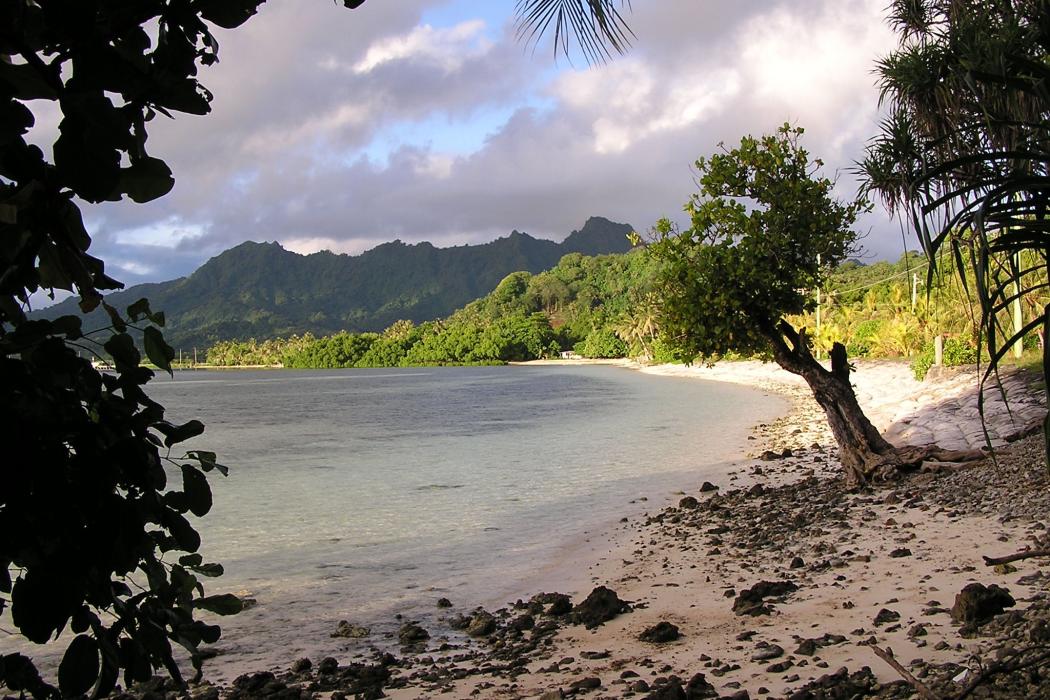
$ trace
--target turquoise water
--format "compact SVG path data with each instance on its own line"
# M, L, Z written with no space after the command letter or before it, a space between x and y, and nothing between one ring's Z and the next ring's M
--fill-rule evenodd
M229 478L212 477L215 507L199 524L206 560L223 562L227 575L207 583L209 592L248 591L259 605L223 623L222 660L208 665L208 677L227 677L247 668L283 667L299 656L346 658L397 631L396 613L426 621L436 614L435 599L448 596L460 610L526 595L536 572L552 565L566 544L608 526L641 505L628 502L644 495L655 508L677 489L695 490L701 481L725 471L727 461L742 452L749 427L781 411L781 401L745 387L646 375L610 366L521 366L517 367L354 370L339 371L183 372L151 382L151 395L167 407L170 420L202 419L208 430L189 447L214 450L231 469ZM373 637L363 642L328 637L342 618L372 627Z

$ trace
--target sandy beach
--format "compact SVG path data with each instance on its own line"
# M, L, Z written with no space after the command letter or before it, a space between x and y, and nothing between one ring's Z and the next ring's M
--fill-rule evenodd
M984 447L986 438L996 447L996 460L938 466L862 493L843 493L833 443L821 412L802 382L771 364L738 361L710 367L654 366L636 370L681 378L744 383L789 397L792 409L777 421L754 426L752 448L715 483L684 483L680 492L649 496L649 511L566 551L563 564L537 576L536 596L498 609L474 609L457 600L444 619L448 627L417 632L406 620L401 654L298 662L288 673L242 677L230 697L372 697L379 686L388 697L615 698L918 697L917 684L929 685L936 697L949 697L974 679L989 661L1026 653L1026 644L1049 640L1047 590L1046 559L1033 558L998 567L986 566L981 556L1005 556L1031 547L1045 548L1050 492L1040 436L1018 438L1045 414L1041 383L1019 371L1003 374L1003 390L987 390L984 428L978 412L974 371L939 371L920 384L902 362L860 362L854 377L861 404L876 426L895 444L935 442L952 449ZM1015 603L1006 614L969 621L952 612L958 592L971 583L1004 587ZM1050 697L1040 676L1022 675L998 690L998 697ZM874 651L888 649L914 680L911 685Z

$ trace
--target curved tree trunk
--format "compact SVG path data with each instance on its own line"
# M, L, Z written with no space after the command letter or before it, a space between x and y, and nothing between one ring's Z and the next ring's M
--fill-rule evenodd
M862 487L870 481L889 478L897 472L917 469L925 459L947 461L970 461L985 457L981 451L947 451L934 445L895 447L884 438L863 413L849 378L850 369L845 348L841 343L835 343L831 352L831 370L826 369L812 356L804 330L798 331L782 319L778 326L761 329L773 349L774 360L784 369L803 378L811 389L815 399L824 411L839 449L839 459L843 468L847 488L854 489Z

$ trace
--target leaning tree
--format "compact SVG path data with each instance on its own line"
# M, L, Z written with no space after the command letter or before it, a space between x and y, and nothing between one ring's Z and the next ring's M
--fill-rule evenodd
M917 466L925 459L972 459L981 456L980 452L949 452L936 447L895 447L885 440L863 413L852 386L845 346L834 343L829 369L816 360L805 328L795 328L785 317L813 309L814 296L806 291L818 288L828 270L846 259L857 240L852 225L870 205L862 199L842 204L832 196L833 182L817 174L821 161L812 161L798 142L804 130L786 124L773 135L743 138L739 146L696 161L700 189L684 208L692 220L689 229L680 232L667 219L658 222L649 252L662 262L660 327L664 337L677 346L687 360L717 357L728 353L769 354L784 369L804 378L824 412L837 443L847 485L851 489Z

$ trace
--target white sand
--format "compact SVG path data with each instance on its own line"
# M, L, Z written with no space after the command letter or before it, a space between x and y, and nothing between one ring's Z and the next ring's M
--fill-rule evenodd
M803 587L767 617L739 617L732 612L732 599L723 596L725 589L740 590L762 580L778 580L786 576L793 550L774 561L711 552L700 533L678 539L642 522L629 522L571 552L577 568L586 565L591 585L608 585L624 599L645 605L590 632L576 626L561 630L550 658L529 664L530 674L508 681L486 677L462 680L449 693L412 688L389 692L395 698L439 697L538 697L586 676L599 676L603 686L586 697L621 697L626 690L619 673L630 668L647 681L674 673L684 680L702 671L723 695L745 688L756 698L761 686L776 694L846 665L855 670L867 664L885 681L899 678L861 642L874 635L880 647L891 646L903 664L916 657L934 661L964 661L978 643L960 639L947 614L921 615L932 600L950 609L956 592L969 582L1009 584L1016 598L1029 594L1013 582L1019 574L999 576L981 564L981 554L1008 554L1023 547L1027 531L1017 523L1000 524L995 518L959 517L942 509L882 502L880 497L848 496L872 501L852 510L849 527L820 537L835 551L850 551L824 572L790 572ZM872 420L894 443L938 441L944 448L981 447L985 438L976 410L975 374L952 373L925 384L914 381L906 365L889 362L860 363L854 377L861 403ZM795 399L792 414L771 425L759 426L756 450L818 444L835 454L822 415L800 380L769 363L733 362L712 367L657 366L641 369L647 373L743 383L776 390ZM1006 381L1012 413L992 394L988 412L990 436L995 443L1045 414L1039 393L1015 375ZM783 673L764 671L773 661L750 662L758 641L780 644L790 657L800 638L818 637L826 633L846 635L848 642L819 649L815 656L793 655L794 667ZM766 468L760 477L767 485L792 481L806 474L835 475L834 467L813 458L785 473ZM684 636L677 642L657 646L637 641L638 633L664 619L677 625ZM882 607L900 612L900 627L891 633L871 622ZM757 478L743 467L755 464L753 459L744 463L720 488L748 485ZM705 657L741 665L739 669L716 678L704 664ZM910 640L906 632L917 622L928 623L928 635ZM575 659L556 673L539 671L565 656ZM611 651L608 659L584 660L581 651ZM666 499L654 499L652 513L681 496L667 493ZM892 559L888 552L907 545L913 556ZM547 587L581 598L589 591ZM1020 562L1021 574L1037 567L1033 562ZM744 631L756 632L751 641L736 641ZM799 544L799 552L812 552L813 541ZM683 489L695 495L698 484L683 484ZM948 648L933 649L943 639Z

